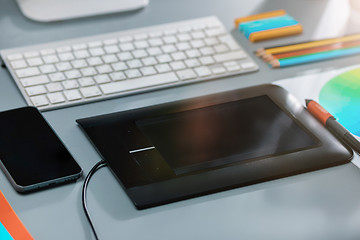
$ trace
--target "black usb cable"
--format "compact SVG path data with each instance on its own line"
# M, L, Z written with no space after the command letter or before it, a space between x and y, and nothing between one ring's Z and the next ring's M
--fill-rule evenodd
M82 203L85 214L90 224L92 230L94 234L96 240L98 240L98 237L96 232L92 221L89 214L86 201L86 193L88 184L90 180L90 179L95 172L101 168L107 166L107 164L103 159L96 164L94 166L89 172L86 177L83 184L82 193Z

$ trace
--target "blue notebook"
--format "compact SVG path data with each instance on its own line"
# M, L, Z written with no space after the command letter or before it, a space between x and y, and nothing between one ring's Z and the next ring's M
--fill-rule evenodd
M10 234L8 232L1 222L0 223L0 239L3 240L14 240Z

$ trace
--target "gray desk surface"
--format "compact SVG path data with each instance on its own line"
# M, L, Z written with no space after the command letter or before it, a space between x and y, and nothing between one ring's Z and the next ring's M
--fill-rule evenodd
M108 169L101 169L90 182L88 202L100 239L278 239L360 239L360 170L352 164L340 166L210 195L141 211L135 209L118 183ZM150 0L150 5L141 11L80 19L54 23L39 23L29 20L22 16L14 0L0 0L0 49L128 29L212 15L217 15L231 33L250 53L260 47L303 41L314 38L323 38L350 33L360 26L358 22L344 19L347 1L301 0L273 0L269 1L253 0L223 0L219 1L193 0ZM254 57L260 66L260 71L256 73L158 91L75 107L47 112L43 114L87 173L100 158L76 124L74 119L134 108L254 85L302 74L308 71L322 71L359 63L359 55L340 59L275 70L271 69L265 64ZM81 206L81 188L83 179L76 183L26 195L19 195L11 186L1 171L0 173L0 188L32 235L37 239L92 239L93 237ZM252 44L237 32L232 30L235 17L272 10L284 8L303 24L305 30L302 35ZM25 102L5 68L0 70L0 111L25 106Z

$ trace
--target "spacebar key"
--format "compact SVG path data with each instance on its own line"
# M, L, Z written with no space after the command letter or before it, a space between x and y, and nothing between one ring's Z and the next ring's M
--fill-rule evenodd
M119 81L120 82L114 82L100 85L100 87L104 94L111 94L119 92L127 91L137 89L149 87L178 81L178 77L172 72L169 73L161 74L151 76L143 77L135 79Z

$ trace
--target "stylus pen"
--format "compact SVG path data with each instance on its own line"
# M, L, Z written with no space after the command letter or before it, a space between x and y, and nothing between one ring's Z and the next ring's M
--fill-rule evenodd
M353 137L351 133L346 129L328 112L318 103L313 100L310 100L306 99L306 105L309 112L316 118L333 133L336 135L355 151L359 154L360 154L360 143L357 139Z

